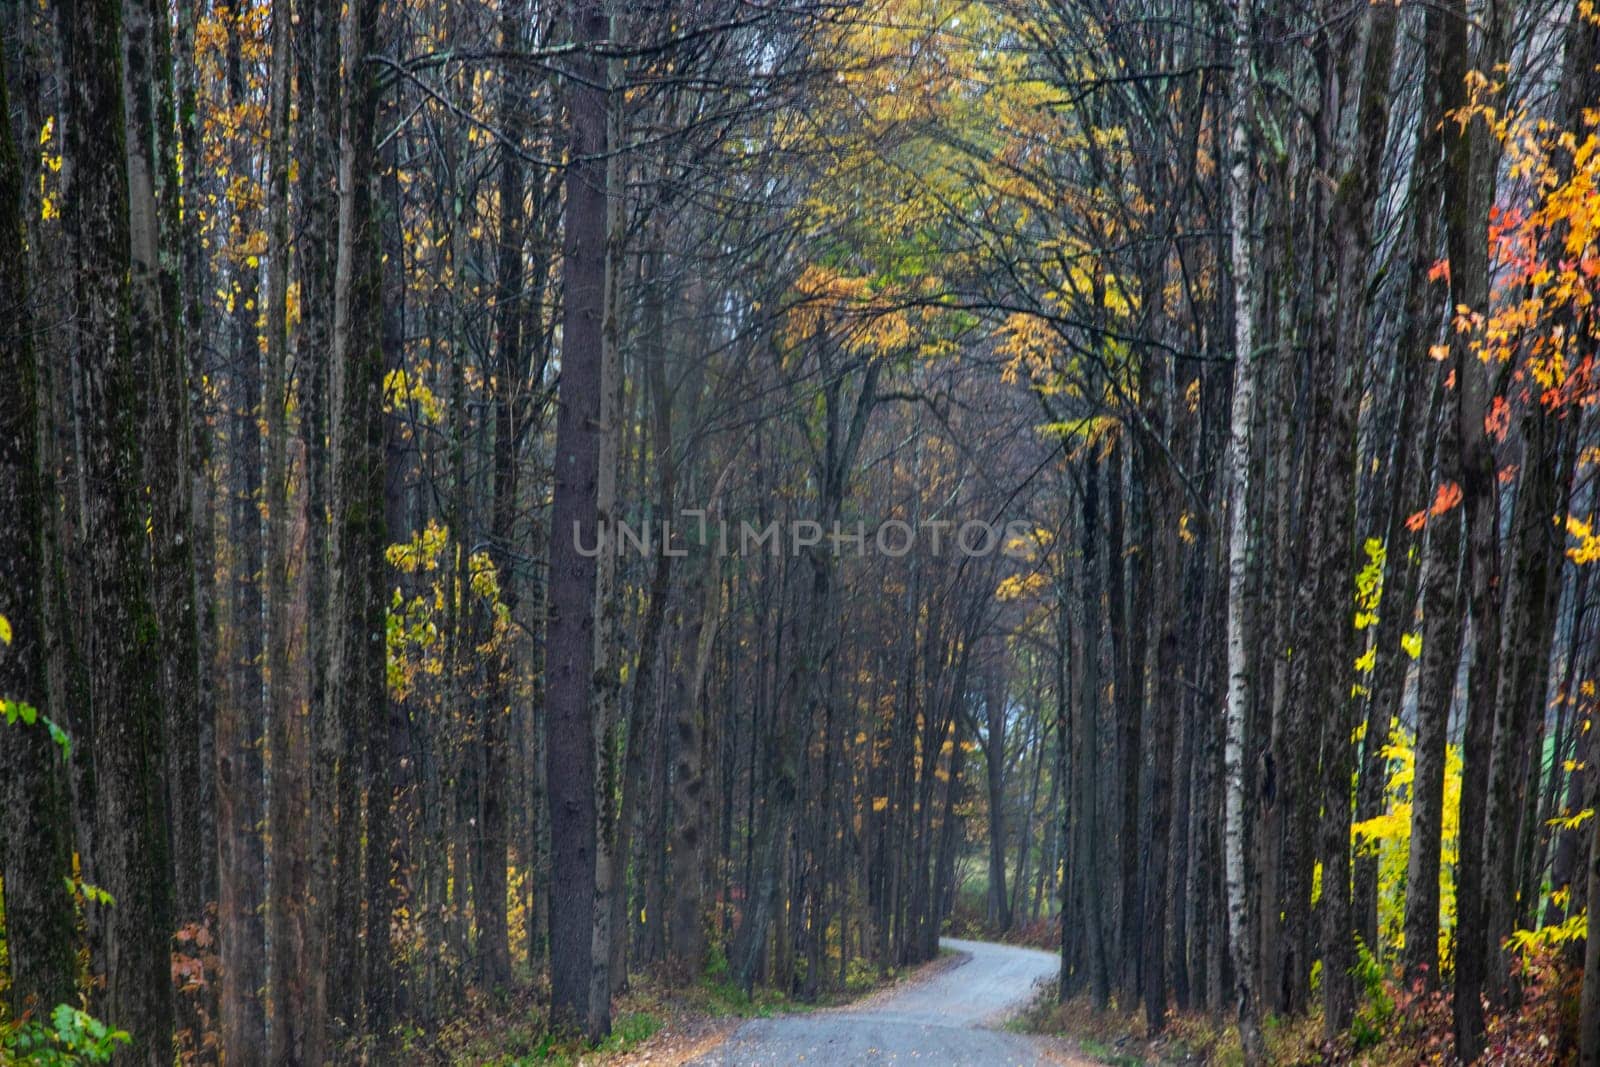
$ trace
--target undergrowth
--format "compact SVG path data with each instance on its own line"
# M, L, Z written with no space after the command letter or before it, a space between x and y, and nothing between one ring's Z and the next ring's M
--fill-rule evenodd
M1270 1017L1262 1022L1269 1062L1277 1067L1380 1067L1454 1063L1450 993L1403 983L1363 948L1356 969L1359 999L1352 1026L1329 1041L1323 1037L1320 1010L1292 1018ZM1122 1006L1113 1001L1105 1011L1096 1012L1084 995L1059 1003L1052 983L1019 1019L1019 1029L1067 1037L1086 1056L1114 1067L1200 1065L1231 1067L1244 1062L1235 1026L1206 1012L1172 1012L1161 1034L1148 1036L1140 1005ZM1581 975L1554 950L1524 954L1516 960L1517 1003L1487 1011L1488 1046L1480 1062L1485 1067L1551 1067L1571 1061L1575 1048Z

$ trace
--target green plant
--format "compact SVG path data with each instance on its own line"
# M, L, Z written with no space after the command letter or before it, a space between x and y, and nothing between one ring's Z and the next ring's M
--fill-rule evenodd
M130 1043L127 1031L115 1030L86 1012L66 1004L59 1004L51 1013L48 1025L38 1020L25 1021L0 1035L0 1049L6 1061L38 1067L64 1067L68 1065L109 1063L117 1045Z
M645 1012L631 1012L617 1017L613 1022L612 1033L598 1045L599 1049L609 1052L619 1052L627 1050L651 1037L661 1029L662 1023L657 1017Z
M1365 944L1357 940L1357 962L1351 972L1361 990L1362 1002L1351 1025L1350 1035L1354 1050L1360 1051L1374 1047L1385 1039L1395 1018L1396 1006L1386 981L1384 970Z
M63 759L70 758L71 742L64 729L48 717L41 714L36 707L26 702L0 697L0 716L6 724L14 726L19 723L26 728L38 724L47 730L51 738L61 750Z

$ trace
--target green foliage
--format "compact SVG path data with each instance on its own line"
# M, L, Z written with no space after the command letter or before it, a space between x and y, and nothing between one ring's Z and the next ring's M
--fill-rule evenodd
M1588 934L1587 910L1580 908L1561 922L1534 930L1519 929L1513 932L1507 942L1509 947L1525 957L1575 943L1581 943ZM1564 905L1569 893L1563 891L1561 901Z
M757 987L752 996L743 991L733 979L723 946L717 942L711 942L707 952L707 964L695 999L697 1008L712 1015L768 1018L782 1011L804 1011L808 1006L790 1002L781 989Z
M652 1014L645 1012L631 1012L620 1016L613 1020L612 1033L597 1045L597 1050L605 1052L620 1052L625 1051L650 1038L662 1028L663 1022Z
M26 702L7 698L0 698L0 715L8 726L15 726L19 724L24 727L43 726L61 750L63 759L70 759L70 738L60 726L48 717L41 714L36 707Z
M1357 947L1358 960L1352 971L1361 992L1362 1002L1351 1025L1350 1036L1355 1050L1360 1051L1374 1046L1385 1039L1395 1019L1396 1006L1388 988L1383 968L1370 951L1366 944L1358 940Z
M69 894L82 903L92 903L108 907L115 906L115 899L108 891L74 877L64 877L63 881Z
M23 1022L0 1035L0 1061L39 1067L64 1067L68 1065L109 1063L117 1046L131 1042L127 1031L115 1030L86 1012L67 1004L59 1004L51 1012L49 1024L35 1019Z

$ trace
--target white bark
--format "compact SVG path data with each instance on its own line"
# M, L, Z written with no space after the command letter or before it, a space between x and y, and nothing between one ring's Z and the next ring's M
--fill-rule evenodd
M1247 1064L1265 1063L1254 998L1255 945L1245 878L1245 790L1244 757L1251 683L1246 628L1247 578L1250 552L1248 508L1252 427L1257 371L1254 330L1256 276L1251 233L1249 128L1252 13L1249 0L1236 0L1229 144L1230 170L1229 190L1235 325L1235 376L1227 460L1228 539L1228 593L1226 630L1228 682L1226 700L1224 857L1229 939L1235 970L1241 1040Z

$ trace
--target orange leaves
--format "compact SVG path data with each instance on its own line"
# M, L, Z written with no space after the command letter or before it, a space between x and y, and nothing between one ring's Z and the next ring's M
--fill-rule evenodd
M1447 258L1441 258L1432 265L1428 272L1428 278L1430 282L1437 282L1442 280L1448 284L1450 280L1450 266Z
M1434 516L1442 515L1456 506L1461 502L1463 494L1460 486L1454 480L1440 484L1435 499L1430 509L1430 513Z
M795 285L797 301L789 313L784 336L790 347L799 348L822 332L837 334L848 351L889 356L902 352L911 344L913 331L903 294L890 291L890 287L876 288L870 278L849 276L813 263L807 267Z
M1504 440L1510 421L1510 406L1504 397L1496 395L1491 402L1490 409L1484 416L1484 427L1489 436L1497 440Z
M1535 373L1536 380L1543 388L1539 398L1546 410L1554 412L1565 408L1589 406L1595 402L1597 393L1594 377L1594 355L1586 355L1574 366L1568 366L1564 360L1553 360L1547 374Z
M1405 522L1409 531L1416 532L1422 529L1430 517L1435 517L1445 514L1461 502L1463 493L1460 486L1454 480L1439 484L1434 500L1428 509L1414 513Z

